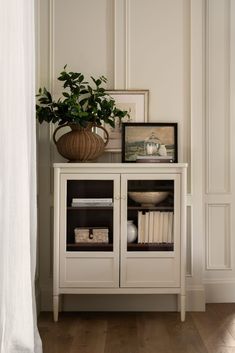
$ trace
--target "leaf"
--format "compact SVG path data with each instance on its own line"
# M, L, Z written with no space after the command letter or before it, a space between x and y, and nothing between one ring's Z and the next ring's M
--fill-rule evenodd
M84 79L84 76L81 74L78 80L80 84Z

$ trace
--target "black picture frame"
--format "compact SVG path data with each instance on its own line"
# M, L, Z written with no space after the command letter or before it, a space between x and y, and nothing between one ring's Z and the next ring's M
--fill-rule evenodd
M160 123L155 122L151 123L122 123L122 163L129 163L142 162L147 163L153 162L160 163L178 163L178 127L177 123Z

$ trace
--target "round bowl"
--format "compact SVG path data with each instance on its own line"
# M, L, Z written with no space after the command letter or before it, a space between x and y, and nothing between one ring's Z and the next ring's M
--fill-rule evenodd
M128 192L129 197L134 201L141 204L141 206L145 206L149 207L154 206L162 201L166 199L169 194L169 192L167 191L148 191L144 192L140 191L130 191L132 192Z

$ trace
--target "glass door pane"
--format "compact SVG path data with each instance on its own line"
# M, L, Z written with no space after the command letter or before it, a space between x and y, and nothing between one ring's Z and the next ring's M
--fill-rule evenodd
M113 180L84 180L67 180L67 229L67 251L113 251L113 192L114 184Z
M127 185L128 198L127 211L127 218L128 222L127 229L127 251L174 251L174 180L128 180Z

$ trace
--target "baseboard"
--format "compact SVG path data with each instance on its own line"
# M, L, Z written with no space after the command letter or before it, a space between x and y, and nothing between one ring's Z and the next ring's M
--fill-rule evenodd
M206 297L206 302L209 303L228 303L235 302L235 281L231 280L230 281L225 279L219 279L217 280L208 280L204 282L205 291Z
M188 287L187 287L186 306L186 310L189 311L205 311L205 306L206 302L205 297L205 291L204 286L190 286Z
M177 295L166 294L160 294L140 295L136 294L132 295L98 295L89 294L85 295L67 295L61 296L61 310L66 311L178 311L178 306ZM187 302L187 311L205 311L205 299L204 288L201 286L192 287L187 288L186 304ZM41 311L52 311L52 292L48 289L41 290Z

